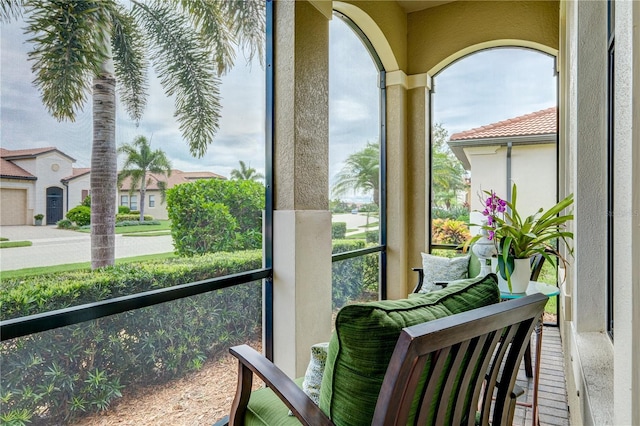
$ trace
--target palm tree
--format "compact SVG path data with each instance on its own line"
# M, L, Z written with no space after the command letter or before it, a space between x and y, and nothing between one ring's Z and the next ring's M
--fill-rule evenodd
M360 151L353 153L345 160L345 164L343 168L336 176L337 181L333 187L333 195L338 196L343 195L350 190L367 192L372 192L373 196L373 201L377 206L379 202L379 171L380 155L379 144L368 142L366 146Z
M441 203L449 210L454 202L455 203L460 192L466 190L464 178L464 169L462 165L449 148L446 142L448 138L448 133L441 124L437 123L434 125L433 136L432 173L432 178L433 200L436 205Z
M246 165L242 160L239 161L240 169L233 169L230 174L231 179L236 180L252 180L256 181L264 178L264 175L260 173L257 173L256 169Z
M171 172L171 164L169 160L161 149L152 151L148 140L143 136L139 136L130 144L125 144L118 148L118 152L127 156L121 171L118 175L118 183L121 187L123 180L129 178L131 183L130 188L131 193L139 188L140 200L140 222L144 222L144 215L146 188L153 182L152 177L147 175L150 173L161 175L170 176ZM160 191L162 202L164 202L166 193L166 182L158 179L156 183Z
M233 66L234 46L241 46L251 60L256 54L261 58L265 28L264 1L150 0L130 0L131 8L127 9L116 0L3 0L0 10L0 21L8 22L21 16L26 18L26 30L33 48L29 54L35 76L34 83L41 93L42 102L55 119L73 121L78 110L83 108L89 96L93 96L93 135L91 169L92 218L91 243L92 268L113 265L115 256L115 216L117 173L117 159L115 137L116 79L121 100L131 118L137 122L141 119L147 100L147 69L151 62L167 95L175 97L175 112L182 134L194 156L202 157L218 129L220 113L219 76Z

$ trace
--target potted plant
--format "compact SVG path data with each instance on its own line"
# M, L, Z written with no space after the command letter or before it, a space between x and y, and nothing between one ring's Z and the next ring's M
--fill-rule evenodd
M35 215L34 216L35 222L35 226L39 226L43 224L42 223L44 216L43 214L37 214Z
M486 224L481 225L482 229L487 230L486 235L496 246L497 251L498 269L502 278L506 280L510 291L514 293L514 283L516 276L525 277L518 281L524 281L524 289L516 287L516 292L524 292L528 284L530 272L529 258L538 253L553 264L553 256L566 265L567 262L559 250L558 245L562 243L571 254L572 249L567 240L574 238L572 233L566 229L566 223L573 219L573 214L562 214L563 211L573 203L573 193L546 211L541 208L534 214L523 219L517 209L517 189L515 183L512 188L512 201L501 200L493 191L483 191L488 197L482 201L485 207L482 213L486 218ZM480 239L483 235L479 233L468 242L467 246ZM516 271L518 262L526 266L526 270L522 272Z

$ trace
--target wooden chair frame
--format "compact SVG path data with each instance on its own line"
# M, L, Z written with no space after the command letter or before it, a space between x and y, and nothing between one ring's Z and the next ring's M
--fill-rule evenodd
M504 425L512 422L515 402L513 391L519 366L533 330L549 297L537 294L476 309L403 329L397 342L379 394L372 425L406 425L415 396L419 393L419 406L416 414L417 424L461 424L474 425L476 420L476 411L480 411L480 425ZM270 361L246 345L230 348L231 354L239 359L238 386L229 419L229 425L243 425L254 374L261 378L290 409L303 425L333 425L331 419L315 405L299 387ZM419 386L427 365L430 365L424 387ZM430 409L433 400L437 400L435 412Z

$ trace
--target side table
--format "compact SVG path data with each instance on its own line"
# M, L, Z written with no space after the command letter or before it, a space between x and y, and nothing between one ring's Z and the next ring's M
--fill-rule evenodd
M536 351L534 375L532 409L532 426L538 426L538 389L540 372L542 343L542 324L543 320L541 315L535 327L536 341ZM557 296L559 293L559 288L551 285L535 281L530 281L525 293L511 293L507 290L505 291L501 290L501 299L515 299L537 293L541 293L550 297Z

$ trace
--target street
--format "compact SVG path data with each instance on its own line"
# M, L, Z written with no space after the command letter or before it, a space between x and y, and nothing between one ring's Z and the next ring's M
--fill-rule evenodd
M58 229L52 226L2 226L0 230L0 237L9 238L10 241L30 241L34 244L29 247L20 247L0 249L0 271L6 271L31 267L48 266L81 262L87 262L91 260L90 242L90 235L69 230ZM116 258L121 258L149 254L164 253L173 251L172 239L170 235L149 237L135 237L116 235Z

